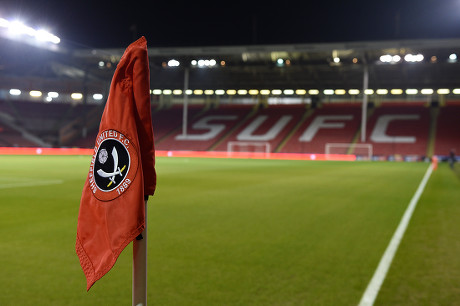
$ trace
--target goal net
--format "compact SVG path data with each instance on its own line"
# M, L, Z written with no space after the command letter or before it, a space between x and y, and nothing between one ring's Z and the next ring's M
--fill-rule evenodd
M235 141L231 141L227 143L227 152L229 156L234 155L263 155L268 156L271 151L271 147L270 143L266 142L249 142Z
M356 155L357 159L362 160L371 160L373 155L373 148L372 144L366 144L344 143L326 143L325 150L326 158L331 155L336 154L351 154Z

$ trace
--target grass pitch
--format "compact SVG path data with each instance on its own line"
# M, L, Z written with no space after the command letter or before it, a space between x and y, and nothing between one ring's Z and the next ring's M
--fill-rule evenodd
M424 163L327 162L260 160L157 158L158 183L156 195L149 200L149 253L148 305L357 305L428 165ZM90 156L62 157L40 156L0 156L1 173L0 182L0 305L129 305L131 301L131 245L125 249L114 268L86 293L84 276L74 250L79 201L90 160ZM460 180L445 164L434 172L420 201L376 303L386 305L454 304L459 301L460 265L457 259L460 249L458 219L460 207Z

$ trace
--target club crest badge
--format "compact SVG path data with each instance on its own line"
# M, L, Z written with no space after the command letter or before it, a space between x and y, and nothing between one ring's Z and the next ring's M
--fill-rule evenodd
M94 196L98 199L104 201L109 201L114 199L124 193L129 187L133 181L137 171L138 165L138 159L136 149L131 141L123 134L115 130L105 130L98 135L96 139L96 143L89 173L89 186Z

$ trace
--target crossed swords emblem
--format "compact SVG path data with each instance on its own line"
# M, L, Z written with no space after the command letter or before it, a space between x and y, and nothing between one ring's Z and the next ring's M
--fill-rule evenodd
M109 178L110 180L109 184L106 186L109 187L113 184L115 184L115 176L118 175L122 176L122 173L126 167L126 165L124 165L120 170L120 167L118 167L118 153L115 147L113 147L112 154L111 152L114 162L114 168L113 172L109 173L108 173L101 169L97 170L97 174L102 177Z

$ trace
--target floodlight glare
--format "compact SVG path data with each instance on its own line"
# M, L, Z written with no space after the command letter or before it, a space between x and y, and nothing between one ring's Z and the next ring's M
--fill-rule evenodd
M9 21L5 19L1 18L0 19L0 27L7 28L9 27Z

